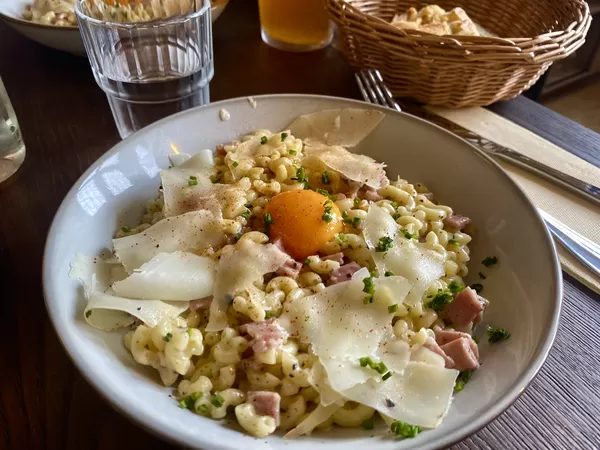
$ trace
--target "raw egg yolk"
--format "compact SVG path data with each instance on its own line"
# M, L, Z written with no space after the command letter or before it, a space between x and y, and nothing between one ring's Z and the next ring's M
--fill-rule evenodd
M343 222L339 208L328 197L311 190L294 190L281 193L273 197L265 209L265 214L270 214L272 223L268 225L271 241L280 240L287 252L297 260L303 260L307 257L315 254L338 233L342 231Z

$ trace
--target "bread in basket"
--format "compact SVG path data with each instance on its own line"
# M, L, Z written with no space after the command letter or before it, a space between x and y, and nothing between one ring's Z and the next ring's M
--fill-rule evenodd
M395 15L405 13L411 6L418 9L427 4L406 0L325 0L331 18L338 26L343 50L352 66L358 69L380 69L387 85L397 97L410 97L427 104L449 107L480 106L515 97L533 85L554 61L565 58L575 52L584 42L591 20L588 5L582 0L508 0L501 2L490 0L439 0L435 3L447 11L457 7L464 9L473 21L491 33L501 37L479 36L437 36L420 31L395 28L389 23Z

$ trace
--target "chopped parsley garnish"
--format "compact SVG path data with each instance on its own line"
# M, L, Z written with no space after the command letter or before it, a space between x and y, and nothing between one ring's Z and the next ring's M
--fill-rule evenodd
M359 197L355 197L354 200L354 204L353 202L354 208L358 208L360 206L361 200Z
M324 189L320 188L315 189L315 193L316 192L330 199L331 199L331 197L328 191Z
M394 421L390 426L390 431L396 435L396 437L403 438L413 438L417 436L422 430L419 426L413 426L401 421Z
M401 231L403 235L406 239L417 239L417 236L414 234L409 233L406 229L402 229Z
M487 267L489 267L496 264L498 262L498 258L495 256L489 256L491 257L486 257L482 262L483 265Z
M310 262L309 258L306 258L303 263L306 265L310 264Z
M356 226L360 224L361 220L359 217L350 218L346 210L342 214L343 221L354 226Z
M386 381L388 379L392 376L392 372L389 371L382 376L382 381Z
M394 273L390 271L386 271L384 274L384 277L389 277L394 276Z
M193 409L194 407L195 402L203 396L203 392L194 392L189 395L183 398L179 403L179 407L185 409Z
M131 231L131 229L127 226L122 226L121 229L122 232L127 233Z
M478 273L478 274L480 278L480 279L485 280L487 277L481 272Z
M459 245L459 241L455 239L451 238L453 239L449 239L448 242L449 245L457 246Z
M216 394L211 401L211 403L214 407L219 408L222 406L223 406L225 400L224 399L221 395L217 394Z
M268 311L265 314L265 319L269 319L273 317L273 316L272 312Z
M372 275L371 277L367 277L362 280L364 285L363 292L370 294L372 294L375 292L375 288Z
M511 335L506 329L502 328L495 328L488 325L486 328L486 330L488 337L488 343L495 343L503 341L508 339Z
M281 136L281 142L284 142L288 136L288 133L282 133Z
M359 363L361 367L367 367L367 366L374 370L380 374L384 374L389 371L383 362L376 363L374 363L370 357L362 357L359 359Z
M220 183L221 179L219 175L217 173L217 175L211 178L211 182L214 184L216 184Z
M340 233L336 235L336 240L340 243L345 243L347 240L346 234Z
M239 165L240 164L236 161L234 161L232 165L234 168L238 167Z
M296 177L291 178L291 180L293 180L304 183L308 183L308 178L306 175L305 169L303 167L299 167L296 171Z
M323 184L330 184L330 177L328 172L326 171L322 173L321 179Z
M209 405L207 404L201 404L196 408L196 412L197 412L203 415L207 415L209 412Z
M452 280L448 286L449 291L454 294L461 292L463 289L464 291L465 286L460 284L454 280L453 281Z
M374 295L368 295L370 296L366 296L363 301L364 304L369 304L374 303Z
M249 209L247 209L244 213L240 214L240 216L247 220L248 220L251 214L251 210Z
M187 331L188 336L190 336L191 337L193 333L192 328L188 328Z
M480 293L481 293L483 289L483 285L479 283L475 283L471 285L470 284L470 288L476 291L478 295Z
M426 303L425 306L437 312L441 312L446 306L452 302L454 298L451 292L439 290L437 294L433 298L430 302Z
M377 252L385 252L389 250L393 247L394 244L393 239L387 236L383 236L385 237L380 238L375 248L376 253Z
M391 205L394 209L397 209L399 207L399 203L394 201L393 202L392 200Z
M260 141L262 145L265 145L268 141L268 140L267 136L262 136Z
M396 313L398 310L398 304L394 304L389 306L388 307L388 312L392 314Z
M372 430L374 427L374 423L372 418L371 418L364 420L361 425L365 430Z
M169 342L170 342L173 336L171 333L168 333L163 337L164 341Z
M91 316L92 313L92 310L88 310L87 312L86 310L85 317L88 318Z
M198 184L198 181L197 176L190 176L188 183L189 186L194 186Z
M459 392L463 390L465 385L468 383L472 375L472 371L470 370L465 370L460 372L455 383L454 392Z
M272 218L271 213L266 213L263 218L265 227L265 232L268 236L269 235L270 225L274 224L275 222Z
M295 150L289 150L288 153L293 156L295 156L297 153L297 151Z

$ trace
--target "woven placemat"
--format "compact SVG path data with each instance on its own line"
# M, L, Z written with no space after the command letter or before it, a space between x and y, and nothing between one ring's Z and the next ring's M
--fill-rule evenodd
M600 184L600 169L520 126L484 108L446 109L429 107L428 109L474 132L499 144L512 148L529 157L577 178L596 185ZM496 160L527 194L536 206L595 243L600 243L600 208L557 186L539 177L505 162ZM596 292L600 294L600 280L581 264L563 247L557 242L557 248L563 269L568 273Z

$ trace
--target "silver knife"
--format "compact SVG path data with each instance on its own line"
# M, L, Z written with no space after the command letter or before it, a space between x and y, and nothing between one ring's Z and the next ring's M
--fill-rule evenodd
M579 196L600 206L600 188L564 173L530 158L510 148L500 145L481 136L457 124L418 105L401 103L402 110L434 123L468 141L487 154L501 159L525 169L571 191Z

